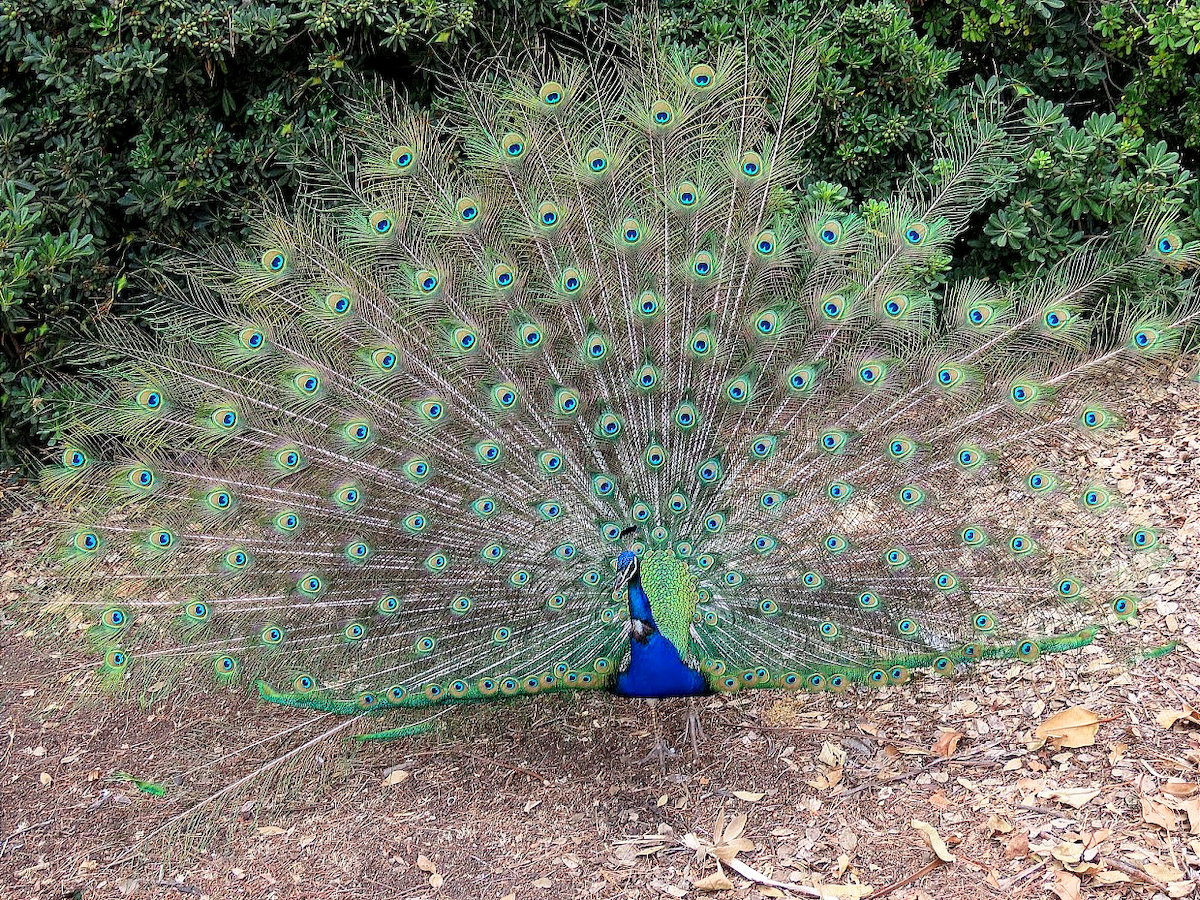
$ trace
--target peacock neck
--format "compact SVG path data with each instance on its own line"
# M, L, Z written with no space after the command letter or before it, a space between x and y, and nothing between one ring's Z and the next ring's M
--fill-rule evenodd
M637 575L630 584L628 589L629 609L631 619L644 621L658 628L654 620L649 600L642 585L640 575Z
M680 649L661 633L654 618L651 603L637 574L627 587L630 617L630 655L628 667L617 677L616 693L627 696L656 698L702 694L708 691L707 683L701 674L684 663Z

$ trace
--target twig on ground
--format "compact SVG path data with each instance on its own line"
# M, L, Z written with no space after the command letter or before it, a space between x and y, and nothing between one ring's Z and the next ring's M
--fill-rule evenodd
M1035 874L1048 865L1049 860L1047 859L1034 864L1016 875L1006 879L1000 882L1001 888L1006 891L1011 891L1016 884Z
M1078 817L1062 810L1051 809L1047 807L1018 803L1014 804L1015 808L1027 811L1035 812L1053 817L1074 820Z
M942 860L935 856L926 866L914 873L889 885L880 888L867 895L863 900L877 900L890 894L895 891L912 883L928 874L944 864Z
M977 746L950 757L939 757L920 767L886 779L873 779L845 792L837 795L838 799L846 798L875 786L881 786L907 780L932 769L945 764L966 762L971 757L1000 745L1004 741L998 741L990 744Z
M38 823L20 827L7 837L0 846L0 857L2 857L11 839L16 837L26 832L49 825L53 819L48 819Z
M536 771L503 761L474 754L452 747L442 747L435 749L415 752L406 755L412 757L449 754L483 763L505 768L524 775L543 784L547 779Z
M1168 887L1156 879L1141 868L1112 857L1101 857L1101 864L1110 866L1164 893L1168 893Z
M193 886L177 882L165 880L157 880L156 886L177 890L183 893L193 895L201 895L200 889Z

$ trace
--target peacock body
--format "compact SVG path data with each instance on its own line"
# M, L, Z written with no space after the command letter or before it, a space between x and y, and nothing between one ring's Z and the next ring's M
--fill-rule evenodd
M1136 611L1138 585L1168 551L1160 533L1133 519L1103 482L1079 482L1052 449L1063 434L1103 441L1117 423L1121 373L1174 356L1193 310L1128 312L1115 325L1087 311L1148 272L1192 263L1198 253L1162 221L1088 247L1016 288L971 280L936 288L956 236L1024 152L989 93L898 194L853 215L805 196L804 140L812 128L813 48L790 46L723 51L716 60L636 40L627 61L549 63L462 81L458 105L440 123L405 105L357 110L344 166L319 171L290 211L261 211L255 243L177 257L153 287L152 333L107 320L89 348L93 379L78 388L62 455L43 472L42 485L75 519L57 554L74 591L65 613L100 656L99 681L118 690L194 691L244 683L268 701L332 713L375 714L562 690L600 689L651 697L768 687L820 690L903 682L918 668L945 674L985 658L1022 658L1079 647Z

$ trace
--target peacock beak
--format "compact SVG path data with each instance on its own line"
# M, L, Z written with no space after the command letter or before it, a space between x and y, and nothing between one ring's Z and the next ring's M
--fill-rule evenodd
M613 596L615 600L633 579L637 570L637 563L636 560L617 571L613 588Z

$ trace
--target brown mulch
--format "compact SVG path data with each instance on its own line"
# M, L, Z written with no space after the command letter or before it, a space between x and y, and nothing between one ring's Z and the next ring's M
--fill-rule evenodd
M1124 440L1090 463L1113 471L1125 500L1170 532L1175 561L1152 576L1138 624L1178 649L1127 671L1114 667L1101 642L1078 653L1045 656L1033 665L990 665L961 678L918 677L906 687L836 696L759 692L704 700L702 759L683 749L659 764L652 752L655 713L669 742L682 732L689 701L664 701L654 714L645 703L590 693L452 710L428 736L364 746L322 745L287 778L260 785L169 832L153 832L188 807L182 797L218 790L290 745L284 740L234 752L313 715L264 705L230 692L203 701L66 705L61 675L78 660L46 657L14 624L17 600L39 594L33 557L45 515L20 487L0 488L0 505L21 501L0 542L0 898L493 898L812 897L815 883L829 897L1155 898L1196 896L1200 875L1200 388L1179 370L1169 380L1141 378ZM1040 724L1077 706L1054 739L1038 736Z

